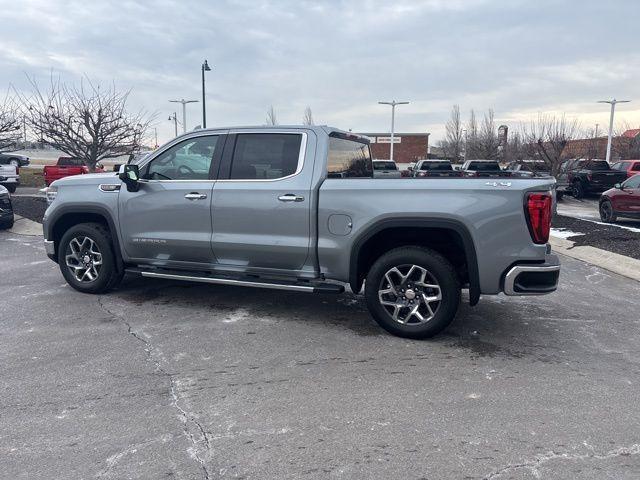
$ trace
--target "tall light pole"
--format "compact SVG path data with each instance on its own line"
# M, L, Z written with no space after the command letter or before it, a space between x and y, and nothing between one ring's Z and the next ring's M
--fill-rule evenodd
M464 149L463 162L466 162L467 152L467 129L462 129L462 133L464 138Z
M182 105L182 110L183 116L182 114L183 122L183 133L186 133L186 104L191 103L196 103L199 101L197 100L186 100L183 99L179 100L169 100L169 102L174 103L181 103Z
M404 101L402 102L398 102L394 100L390 102L385 102L381 101L377 102L380 104L389 105L392 107L391 131L390 154L390 160L393 161L394 142L395 126L394 127L395 119L395 109L396 105L402 105L411 103Z
M205 59L201 67L202 75L202 109L203 107L202 114L202 128L206 128L206 116L205 83L205 71L212 71L208 64L207 60Z
M612 134L614 117L615 107L616 103L629 103L631 100L616 100L615 98L611 100L606 100L598 101L598 103L606 103L611 105L610 121L609 128L607 147L606 154L606 161L609 163L610 159L612 140Z
M178 136L178 132L177 117L176 112L174 112L169 116L168 120L174 122L175 135L176 137Z

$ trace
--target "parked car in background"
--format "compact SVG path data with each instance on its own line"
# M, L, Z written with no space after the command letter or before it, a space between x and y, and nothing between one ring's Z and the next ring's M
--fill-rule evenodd
M17 154L10 152L4 152L0 154L0 164L5 164L12 165L16 167L25 167L29 165L30 161L29 157L22 155Z
M613 188L606 191L601 195L599 203L599 210L601 219L605 222L615 222L619 216L640 219L640 173L617 185Z
M462 166L461 169L463 176L470 177L480 177L495 178L508 177L512 174L508 171L503 171L500 167L498 161L490 160L466 160Z
M13 227L14 221L14 215L12 207L10 192L4 187L0 185L0 229L7 229ZM0 177L1 182L5 177Z
M614 163L611 167L614 170L623 171L627 173L627 177L629 178L637 174L640 174L640 160L625 160Z
M64 156L58 158L56 165L47 165L43 167L43 172L46 185L49 186L54 181L65 177L89 173L89 169L80 158ZM95 172L100 174L104 171L101 164L97 164Z
M374 178L401 178L401 174L395 162L390 160L372 160L373 168L373 174Z
M435 177L461 177L463 172L454 170L450 161L449 160L429 159L418 161L412 172L412 176L416 178Z
M19 172L19 168L13 165L7 164L0 164L0 177L2 177L0 180L0 185L6 188L10 193L14 193L20 182Z
M593 159L573 159L565 161L561 164L557 180L557 191L570 193L574 198L579 199L583 198L587 194L599 194L607 190L612 188L615 184L624 182L627 178L627 173L619 170L613 170L605 160Z
M417 162L413 162L409 163L406 169L402 170L401 171L401 177L412 177L413 175L413 171Z
M550 176L551 172L549 166L542 160L522 160L520 161L515 161L508 163L504 170L511 172L511 177L543 177Z

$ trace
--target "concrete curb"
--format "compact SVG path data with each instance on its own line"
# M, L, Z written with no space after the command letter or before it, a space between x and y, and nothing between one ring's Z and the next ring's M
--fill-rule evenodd
M640 282L640 260L618 254L589 246L574 246L574 242L563 238L551 236L549 242L555 252L589 263L615 273Z
M18 215L14 215L14 226L7 231L14 234L22 235L33 236L39 236L43 235L42 224L33 221Z

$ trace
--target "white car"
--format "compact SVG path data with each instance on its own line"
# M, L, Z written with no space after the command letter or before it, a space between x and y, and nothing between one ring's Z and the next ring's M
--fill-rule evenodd
M398 168L395 162L390 160L373 160L373 170L374 178L401 178L401 173Z
M4 186L10 193L14 193L16 189L19 184L19 179L18 168L13 165L7 164L0 164L0 186Z

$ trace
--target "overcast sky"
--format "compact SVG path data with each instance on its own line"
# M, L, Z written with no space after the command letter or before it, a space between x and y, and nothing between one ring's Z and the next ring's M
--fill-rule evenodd
M635 100L619 107L618 119L640 127L640 61L639 38L640 0L541 0L311 1L208 1L200 0L126 1L0 0L0 77L3 89L13 84L19 90L27 87L26 74L45 82L53 71L68 82L78 82L83 76L131 90L130 107L159 113L157 123L161 143L172 136L173 126L167 119L174 108L167 100L174 98L200 99L200 66L205 57L214 70L207 74L207 114L209 126L264 124L268 107L273 104L280 124L301 123L305 106L310 105L316 122L356 131L389 131L390 108L376 104L378 100L404 100L412 103L397 108L396 131L431 132L433 141L440 139L452 104L459 104L466 118L469 109L494 109L498 122L514 125L541 112L563 112L579 119L585 127L608 124L608 108L594 101L613 97ZM201 105L188 105L187 128L201 123Z

